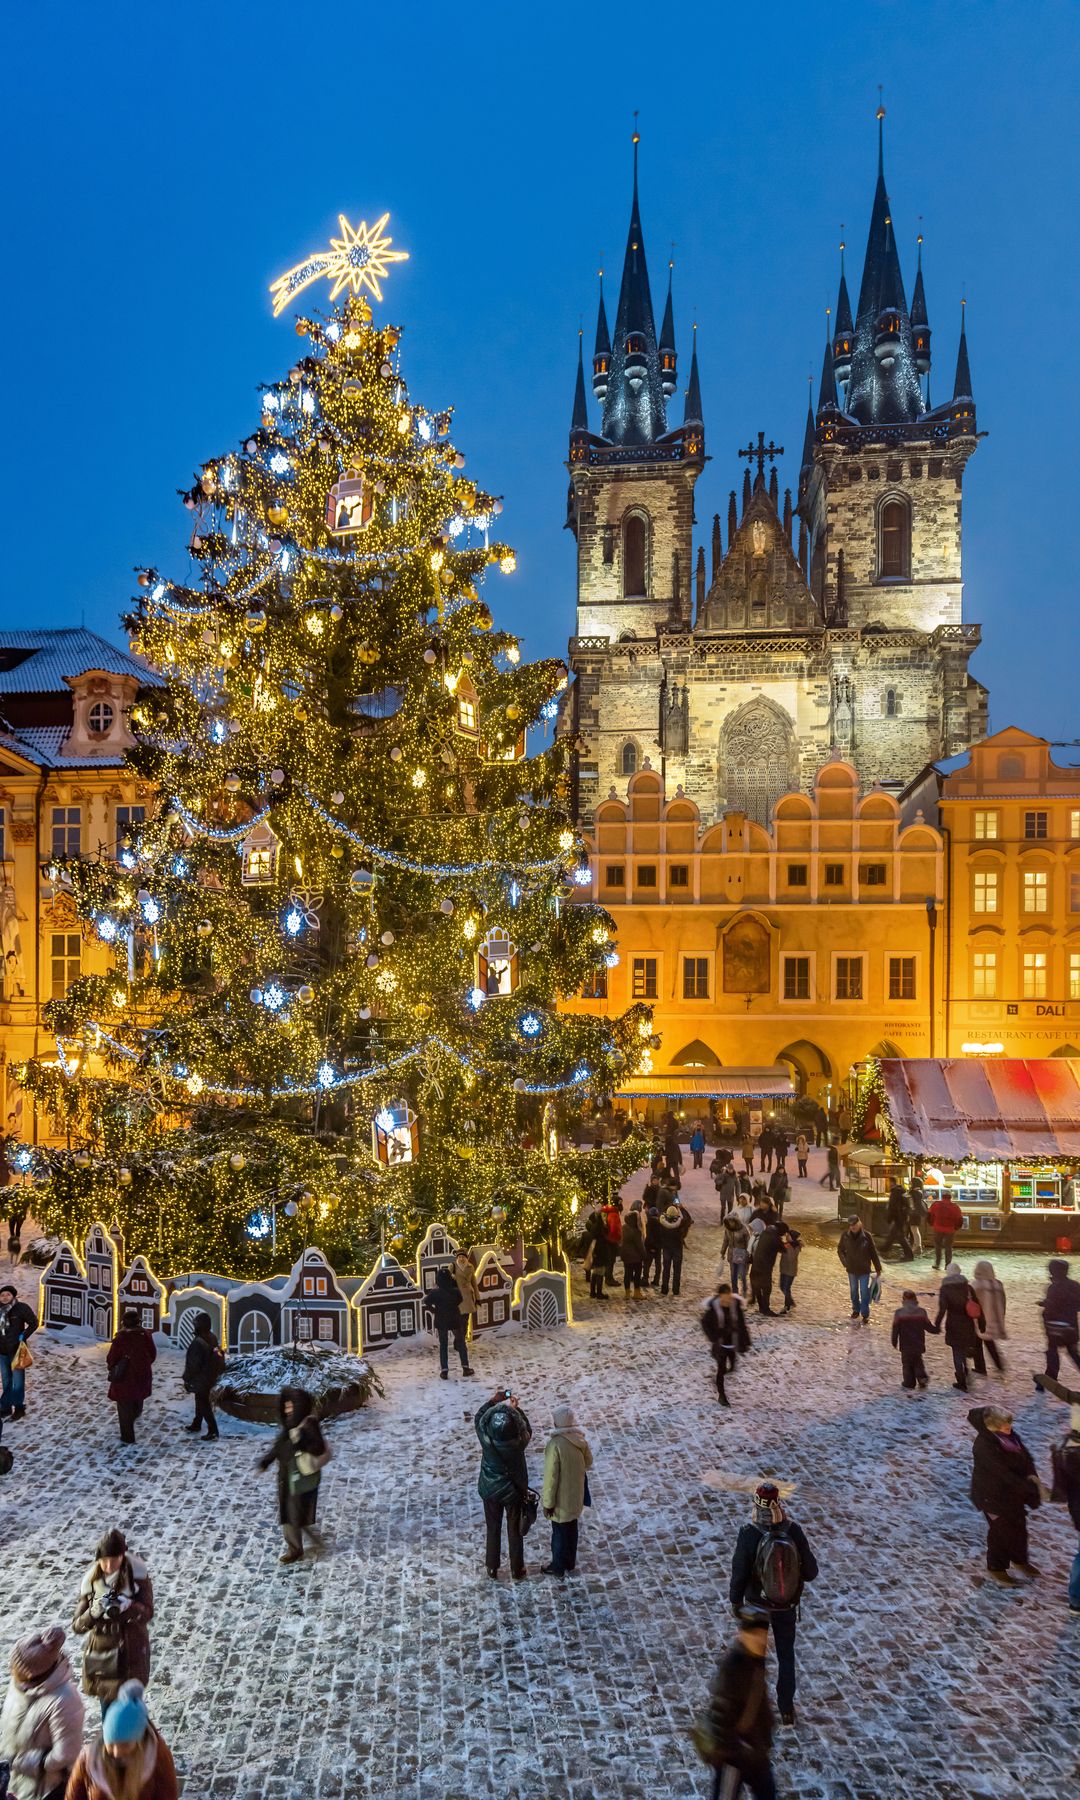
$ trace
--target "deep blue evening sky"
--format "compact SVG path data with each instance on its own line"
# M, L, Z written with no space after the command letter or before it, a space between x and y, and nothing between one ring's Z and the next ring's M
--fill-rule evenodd
M566 453L579 319L590 350L600 253L617 284L629 213L632 109L640 108L642 217L658 313L670 240L676 240L676 324L686 377L691 317L697 315L709 465L697 491L702 536L740 474L734 450L761 426L788 447L780 482L795 485L809 370L819 372L825 307L834 301L841 220L856 291L874 183L876 83L885 83L887 174L909 296L921 213L937 400L951 391L961 292L966 289L972 370L983 442L968 472L965 495L966 616L985 628L974 670L990 687L992 726L1016 723L1058 739L1079 736L1075 645L1080 254L1075 98L1080 67L1077 8L1022 0L908 7L721 6L416 4L307 8L272 0L146 5L60 3L8 14L8 529L2 623L86 623L114 637L137 562L185 575L187 519L173 491L257 423L256 382L281 375L298 353L290 323L272 320L267 283L329 236L339 211L369 220L389 207L393 237L412 257L390 275L387 312L405 327L405 370L414 399L457 408L455 435L475 477L506 497L505 532L519 551L519 573L488 588L501 621L524 632L529 654L561 652L573 624L573 543L565 531Z

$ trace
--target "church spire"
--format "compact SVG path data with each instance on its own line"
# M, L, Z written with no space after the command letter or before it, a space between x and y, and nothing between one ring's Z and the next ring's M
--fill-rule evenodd
M587 399L583 363L583 333L579 328L579 355L571 427L571 433L588 432L588 418Z
M692 353L690 375L685 399L684 424L703 424L701 395L697 353L697 323L693 325Z
M599 272L599 298L597 324L594 350L592 386L596 399L602 404L607 394L611 357L611 346L603 294L603 268Z
M674 261L670 258L668 289L659 345L662 390L665 400L669 400L677 390L677 363L673 311L672 280Z
M827 329L823 358L822 371L817 410L819 419L825 409L838 410L838 402L833 355L832 341Z
M846 388L850 372L854 332L854 326L846 280L844 261L845 241L840 242L840 278L836 312L836 324L833 343L834 369L836 380Z
M966 299L962 303L961 328L953 393L953 400L965 399L973 401L973 395L966 336Z
M812 396L812 375L808 375L807 381L808 389L808 406L800 470L800 486L805 480L807 473L812 466L816 427Z
M638 148L640 137L636 129L633 134L634 164L632 204L611 355L610 376L604 404L602 435L611 442L620 445L641 445L653 443L666 432L666 415L638 195Z
M923 237L921 231L917 237L918 255L917 270L910 312L910 321L916 368L920 378L928 377L931 365L930 345L931 337L928 321L922 265L922 251Z
M878 106L879 142L878 172L854 329L850 375L845 396L845 410L862 424L913 423L925 410L912 340L912 326L906 300L892 214L884 173L883 142L884 106Z

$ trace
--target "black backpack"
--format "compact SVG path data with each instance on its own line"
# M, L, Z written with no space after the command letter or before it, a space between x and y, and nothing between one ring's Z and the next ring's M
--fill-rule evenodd
M798 1548L786 1524L780 1523L763 1532L755 1557L754 1578L766 1605L771 1609L788 1609L797 1605L804 1585L801 1559Z

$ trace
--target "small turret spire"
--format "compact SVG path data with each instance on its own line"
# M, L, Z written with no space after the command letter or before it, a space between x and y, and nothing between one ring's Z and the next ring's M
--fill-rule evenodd
M930 343L931 337L928 321L922 262L923 235L920 229L917 239L917 270L910 312L911 335L916 368L920 377L928 378L931 365ZM925 398L929 406L928 386Z
M854 335L854 326L846 280L844 257L846 245L842 235L840 245L840 277L836 313L836 321L833 341L835 379L846 388L850 372Z
M666 302L659 343L659 350L662 390L666 401L671 398L677 388L677 365L673 310L672 282L674 263L673 256L668 262L669 276Z
M811 373L807 375L808 396L808 407L800 471L800 487L813 463L813 456L816 428L816 423L813 404L813 379Z
M827 316L827 328L817 411L819 417L825 409L838 410L838 400L835 376L832 342L828 327L828 313Z
M973 396L966 335L966 299L961 300L961 329L954 384L953 401L961 399L973 400Z
M597 323L593 362L593 390L598 401L602 403L606 399L611 359L611 346L603 294L603 267L599 271L599 298Z
M720 514L716 513L713 520L712 533L712 578L715 583L722 561L722 540Z
M693 327L692 352L690 375L686 394L684 414L684 424L703 424L697 353L697 323Z
M738 516L736 496L736 491L732 489L729 493L728 514L728 538L729 550L734 540L738 526Z
M579 328L579 355L572 418L571 433L588 432L588 418L587 399L583 363L583 332Z

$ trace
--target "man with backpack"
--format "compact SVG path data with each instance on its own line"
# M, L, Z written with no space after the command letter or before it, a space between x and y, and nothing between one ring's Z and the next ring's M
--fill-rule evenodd
M778 1663L777 1698L782 1724L795 1724L794 1700L796 1688L795 1642L798 1608L804 1584L817 1578L818 1565L802 1529L786 1515L776 1484L765 1482L756 1487L751 1522L740 1529L732 1561L729 1598L737 1614L744 1606L762 1609L768 1616Z

